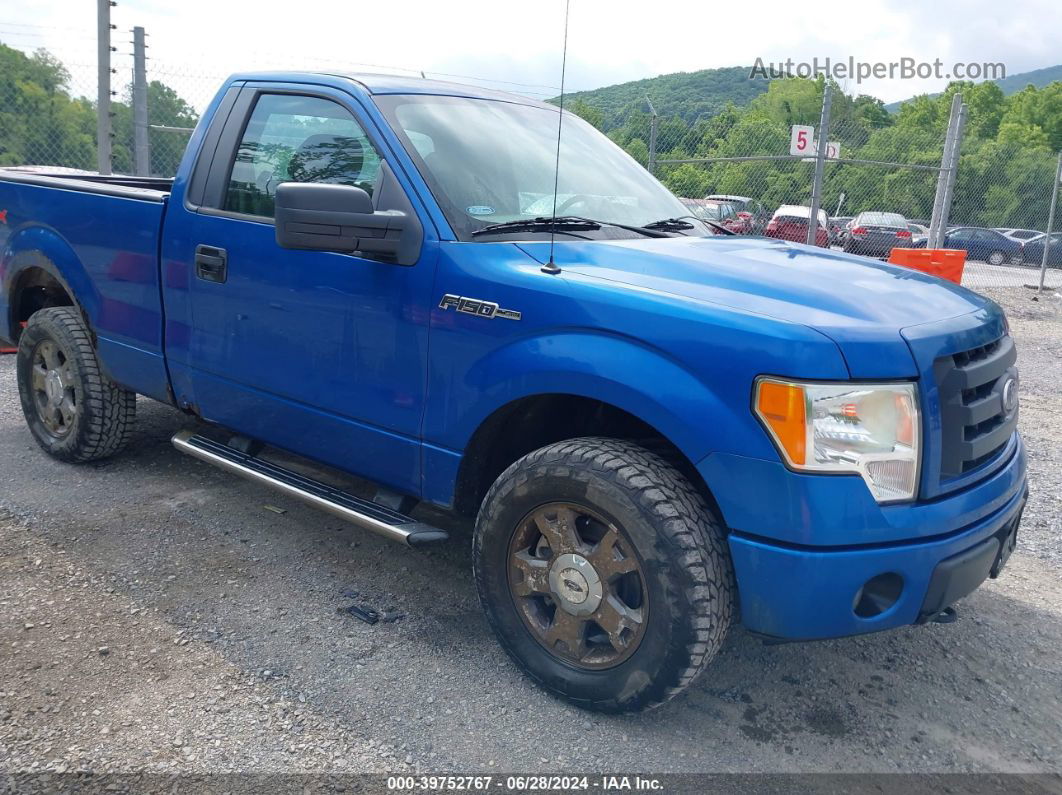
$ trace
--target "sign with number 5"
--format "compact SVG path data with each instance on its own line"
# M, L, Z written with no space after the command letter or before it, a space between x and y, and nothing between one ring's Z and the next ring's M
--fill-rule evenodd
M812 153L814 149L814 127L807 125L793 125L791 129L790 155L807 155Z

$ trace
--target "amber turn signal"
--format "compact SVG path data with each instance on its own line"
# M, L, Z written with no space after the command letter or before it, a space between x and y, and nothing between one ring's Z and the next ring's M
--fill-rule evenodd
M806 463L807 449L807 435L805 393L801 386L790 383L767 380L761 380L758 385L756 404L757 413L767 425L779 446L784 450L792 465L802 466Z

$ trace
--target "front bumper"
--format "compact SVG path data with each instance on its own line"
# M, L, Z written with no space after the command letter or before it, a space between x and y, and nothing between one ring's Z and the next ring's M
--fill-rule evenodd
M806 494L781 494L774 505L759 492L760 519L754 532L731 520L731 514L752 521L748 512L728 511L728 500L719 499L724 516L733 529L729 541L739 592L742 624L755 633L787 640L823 639L877 631L919 622L975 589L988 575L1004 537L1019 519L1026 499L1025 454L1018 434L1006 465L975 485L932 502L882 506L861 513L861 527L831 527L831 515L820 501L805 502ZM897 575L903 586L893 604L875 616L860 616L856 609L864 584L880 575ZM775 518L802 515L805 528L763 533L773 523L762 516L773 507ZM900 511L910 514L901 523L921 536L918 540L892 538ZM701 468L709 485L719 463L706 459ZM841 500L832 514L834 521L853 516ZM927 521L937 520L937 534L930 534ZM828 477L836 488L841 479Z

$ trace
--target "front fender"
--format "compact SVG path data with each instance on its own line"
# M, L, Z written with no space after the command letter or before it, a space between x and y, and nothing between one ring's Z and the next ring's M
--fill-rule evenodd
M602 332L574 329L518 340L494 350L470 367L455 388L478 398L464 406L452 401L449 416L430 416L424 437L431 442L456 450L463 450L479 425L498 409L521 398L550 394L564 394L596 399L626 411L655 428L694 462L713 449L748 449L748 440L740 440L750 426L751 417L746 418L747 402L736 405L723 400L715 389L670 357L642 341ZM763 453L771 451L765 437L759 434L765 445Z

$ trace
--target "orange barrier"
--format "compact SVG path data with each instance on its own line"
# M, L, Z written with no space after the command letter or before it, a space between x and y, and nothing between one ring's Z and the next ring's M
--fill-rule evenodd
M960 284L962 279L966 255L966 250L942 249L893 248L887 262L903 266Z

